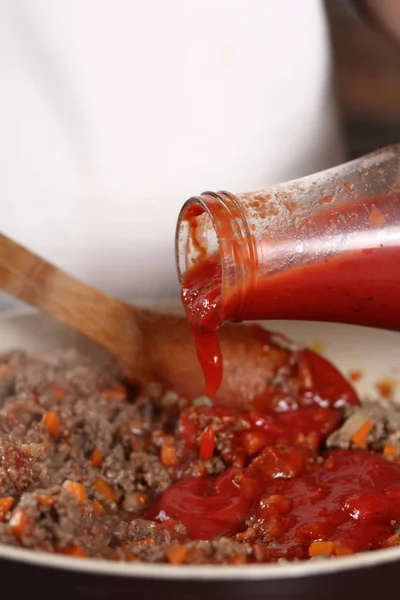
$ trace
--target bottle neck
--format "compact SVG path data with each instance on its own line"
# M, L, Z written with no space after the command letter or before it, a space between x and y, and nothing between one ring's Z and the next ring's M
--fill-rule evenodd
M208 291L212 288L217 297L213 297L213 309L214 317L218 314L218 321L239 321L244 319L246 315L247 295L246 291L252 288L257 271L257 256L254 239L242 207L236 196L226 191L216 193L205 192L199 196L190 198L183 206L178 219L176 234L176 260L180 282L197 271L196 284L198 288L196 293L202 298L204 308L209 306Z

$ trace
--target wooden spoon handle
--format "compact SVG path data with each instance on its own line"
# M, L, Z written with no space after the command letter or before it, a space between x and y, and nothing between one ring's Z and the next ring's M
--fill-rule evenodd
M141 346L141 334L136 322L136 310L131 306L111 297L67 274L22 246L0 233L0 288L14 297L34 306L99 343L124 360Z

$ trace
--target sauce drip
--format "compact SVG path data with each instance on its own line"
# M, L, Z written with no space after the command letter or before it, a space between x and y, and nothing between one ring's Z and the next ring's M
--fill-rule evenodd
M222 278L221 267L217 254L214 259L206 259L200 262L185 274L182 282L181 295L189 323L194 336L197 353L205 378L205 390L207 395L212 396L216 393L221 383L223 374L222 357L217 336L217 331L225 318L221 311L220 302Z

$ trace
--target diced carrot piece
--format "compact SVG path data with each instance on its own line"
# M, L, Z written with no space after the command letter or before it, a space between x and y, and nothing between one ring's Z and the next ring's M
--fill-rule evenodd
M323 538L325 535L325 529L323 524L316 522L308 522L299 526L296 530L296 537L297 537L303 540L309 539L310 543L314 540L324 539Z
M177 460L176 449L174 445L165 444L161 446L161 462L166 466L173 467L177 465Z
M52 435L56 436L60 436L61 432L61 425L58 416L55 412L51 411L46 411L43 416L42 422L47 429L50 433Z
M275 516L281 514L286 514L291 510L292 506L292 501L284 496L276 494L274 494L267 497L263 497L260 501L260 506L262 513L262 518L266 518L271 516Z
M55 384L54 383L51 387L51 392L53 396L56 400L60 401L64 399L67 393L67 391L63 388Z
M242 532L237 533L235 537L236 540L242 542L249 542L253 540L256 536L256 531L253 527L249 526L248 526L246 530Z
M240 444L245 450L248 455L253 456L262 450L267 444L270 439L267 432L260 429L251 429L243 430L240 434ZM205 446L206 441L205 436L207 430L206 429L201 439L200 450L200 454L201 458L207 458L207 456L203 456L205 450L206 452L208 447L203 447L202 444ZM214 447L212 447L212 452L210 458L211 458L214 451Z
M228 563L231 564L235 565L246 564L248 563L248 558L244 555L235 555L237 556L232 556L228 558Z
M72 545L64 551L64 554L71 556L80 557L88 557L88 555L86 551L80 546L76 545Z
M135 542L135 545L138 546L145 546L154 545L155 543L154 539L150 538L144 538L146 539L139 540Z
M362 371L358 370L352 370L354 371L350 371L349 376L350 380L354 382L355 382L359 381L362 377Z
M53 496L48 494L37 494L36 497L38 504L45 506L50 506L50 507L54 506L55 502L55 500Z
M215 445L215 439L214 430L210 427L206 427L201 437L200 444L200 457L204 460L211 459L214 453Z
M88 499L83 484L79 482L71 480L65 480L62 487L66 491L72 495L74 495L79 502L84 502Z
M285 521L281 519L281 517L274 516L265 521L263 529L263 542L269 543L279 539L286 531L286 526Z
M11 372L10 366L6 364L2 364L0 367L0 376L4 377L8 376Z
M97 500L93 500L92 504L93 508L93 511L95 516L99 516L103 515L106 511L103 505Z
M334 458L331 456L329 456L325 461L323 465L324 468L329 470L333 469L333 468L335 464Z
M129 561L133 561L137 560L133 553L129 552L124 548L120 547L119 547L115 550L111 551L111 549L107 550L112 554L107 555L107 558L111 559L114 558L118 560L121 560L129 562Z
M320 445L321 436L317 431L312 431L307 434L302 432L298 432L295 437L295 444L304 447L308 448L312 450L317 450Z
M118 495L107 482L101 479L99 479L94 482L94 486L98 492L109 500L114 501L118 500Z
M106 389L102 392L103 397L108 400L125 400L127 397L127 391L126 387L119 383L118 383L113 386L113 387Z
M100 467L102 463L104 458L104 454L103 451L98 448L95 448L92 452L90 456L90 460L93 467L96 468Z
M396 446L390 445L386 445L383 449L383 455L387 457L396 457L398 453L397 450Z
M0 498L0 522L4 521L5 518L14 503L14 498L12 497L4 497Z
M334 545L334 552L336 556L342 556L354 554L353 550L347 546L337 542L335 542Z
M179 565L177 564L182 564L185 560L187 556L187 551L186 547L181 544L177 543L173 543L166 549L165 553L168 560L170 564Z
M143 508L146 504L148 499L148 497L146 493L137 493L137 501L139 506Z
M167 445L174 445L175 441L174 435L166 434L159 432L158 436L157 434L157 439L159 440L160 444Z
M363 424L351 437L351 441L356 445L360 447L365 447L366 445L368 436L371 430L373 425L372 421L368 420L363 423Z
M390 377L386 377L386 378L377 384L377 387L378 391L382 398L389 400L398 384L397 380L394 378Z
M383 382L382 382L377 385L380 394L383 398L387 399L389 398L391 393L391 389L389 385L387 383Z
M25 512L18 508L16 508L13 512L10 519L9 525L12 532L17 539L21 538L25 531L30 521L29 517L27 516Z
M326 556L331 556L334 552L334 543L330 541L315 541L310 544L309 549L309 556L314 557L323 555Z
M398 535L397 534L393 534L389 536L381 543L381 546L385 548L390 547L396 546L400 544L400 539Z
M400 543L400 538L395 532L392 536L391 534L388 538L387 537L384 544L384 548L390 548L393 546L398 546Z

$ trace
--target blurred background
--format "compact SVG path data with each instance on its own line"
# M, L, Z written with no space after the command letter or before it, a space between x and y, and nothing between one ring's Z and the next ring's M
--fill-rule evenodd
M364 154L385 145L400 142L400 47L360 19L349 0L326 0L326 5L333 49L334 70L340 109L350 154L354 157Z
M335 165L400 139L400 46L367 25L356 13L350 0L69 0L0 0L0 134L1 228L6 233L64 269L111 294L142 304L168 304L180 302L174 255L174 231L179 210L187 198L207 190L249 191L290 180ZM0 295L0 310L14 305L10 299Z

